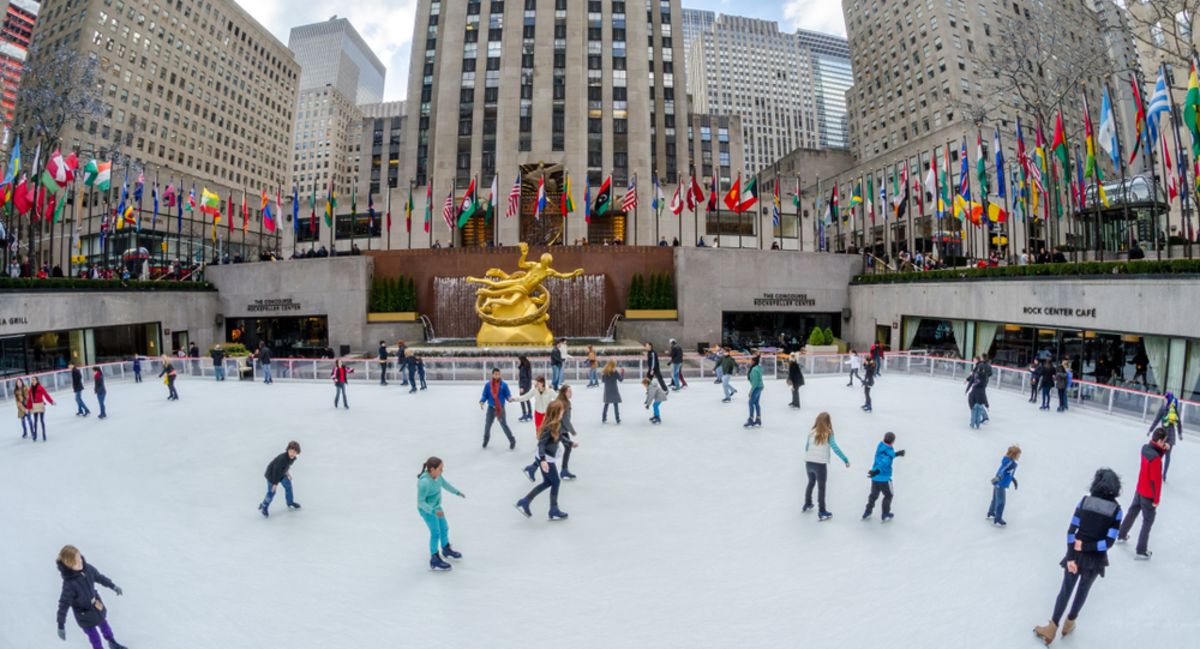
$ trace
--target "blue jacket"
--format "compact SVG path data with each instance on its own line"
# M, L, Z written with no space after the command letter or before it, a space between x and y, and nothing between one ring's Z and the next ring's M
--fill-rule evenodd
M874 482L890 482L892 479L892 466L896 453L893 447L881 441L878 445L876 449L872 471L879 471L876 475L871 478Z
M994 486L1004 489L1008 488L1014 480L1014 474L1019 464L1006 455L1002 459L1000 466L995 476L999 480Z
M491 387L491 382L490 380L484 385L480 402L485 403L498 410L503 410L505 404L511 399L511 394L507 383L501 380L498 392L501 403L499 404L494 403Z

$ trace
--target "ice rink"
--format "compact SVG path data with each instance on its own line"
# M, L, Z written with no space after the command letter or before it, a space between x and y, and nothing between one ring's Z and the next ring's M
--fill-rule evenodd
M66 646L55 637L54 617L61 581L53 561L62 544L71 543L126 591L122 598L103 590L116 636L131 649L378 648L433 646L460 648L958 647L976 649L1038 646L1030 630L1048 619L1060 581L1066 529L1096 467L1111 466L1124 478L1123 508L1133 494L1147 423L1078 411L1042 413L1015 393L991 390L992 421L974 432L960 382L888 373L876 385L874 414L860 412L862 392L833 377L812 378L801 391L803 410L792 411L783 381L767 382L762 429L746 430L745 379L733 404L721 404L719 386L699 379L664 405L662 426L648 424L640 384L624 382L624 424L600 426L601 390L576 386L573 418L581 437L570 467L580 478L563 486L559 503L570 520L547 522L547 493L535 501L533 519L522 518L511 505L531 487L521 470L534 449L532 426L509 418L520 443L512 453L497 426L489 449L480 450L483 416L477 404L482 384L433 384L421 394L361 381L349 384L350 411L332 408L333 386L323 383L223 383L180 377L180 402L168 402L161 382L110 385L108 420L75 418L69 393L48 413L49 443L23 441L9 410L0 450L0 649L87 646L83 632L69 619ZM1113 549L1107 578L1097 581L1074 634L1055 647L1194 647L1200 631L1197 603L1200 475L1190 434L1176 454L1151 543L1153 561L1134 562L1132 544ZM445 477L469 496L443 498L452 542L465 555L448 574L428 570L428 533L416 510L416 478L424 458L437 454L446 461ZM853 466L830 465L829 523L802 513L805 435L820 410L831 412L838 441ZM893 523L860 522L874 447L888 429L898 434ZM288 512L278 496L267 521L255 510L265 491L264 468L291 438L304 446L292 472L301 511ZM1018 491L1009 491L1005 530L986 522L993 473L1012 442L1022 446Z

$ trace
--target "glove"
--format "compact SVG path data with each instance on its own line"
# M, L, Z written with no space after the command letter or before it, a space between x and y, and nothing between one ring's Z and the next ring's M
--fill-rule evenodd
M122 596L123 594L123 590L118 586L114 585L113 590L117 596Z
M868 477L872 478L880 474L880 471L874 469L870 471L869 470Z
M1019 489L1019 484L1016 479L1015 476L1012 480L1014 489L1015 490Z
M904 457L907 451L903 450L899 450L894 454L898 457Z
M58 628L57 630L57 634L60 639L60 640L65 641L66 639L65 628Z
M992 485L997 485L1000 480L999 477L994 477L990 480Z

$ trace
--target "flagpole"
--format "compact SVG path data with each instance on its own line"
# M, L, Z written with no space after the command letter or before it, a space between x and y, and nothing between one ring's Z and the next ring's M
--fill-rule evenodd
M910 255L910 259L915 256L915 250L916 238L914 228L914 220L911 202L912 196L912 189L911 184L914 179L910 177L905 179L905 184L911 186L905 187L906 217L906 239L907 251ZM917 157L916 172L917 174L916 183L919 189L921 185L920 171L921 171L920 151L918 150ZM919 206L923 205L923 200L916 200Z
M802 192L800 184L800 178L798 174L795 178L796 184L796 190L794 204L796 211L796 233L798 244L798 252L804 252L803 239L802 216Z
M1168 94L1171 104L1170 114L1176 150L1177 166L1177 173L1180 184L1179 188L1181 209L1181 223L1187 230L1191 230L1191 213L1190 206L1191 202L1188 197L1189 190L1186 178L1185 160L1183 154L1182 142L1179 132L1179 125L1182 120L1178 107L1170 93ZM1191 236L1187 236L1188 242L1186 249L1187 258L1192 258L1192 247ZM1157 225L1155 225L1155 248L1159 249ZM1169 204L1168 206L1168 222L1169 220ZM1194 57L1192 63L1194 67L1195 62ZM1161 259L1161 252L1158 258Z
M699 231L698 220L698 214L700 207L700 203L693 193L693 228L694 232L693 241L693 247L697 246L701 236ZM690 181L689 191L695 186L694 165L691 169L692 173Z
M427 220L428 248L432 249L433 245L433 231L434 227L433 210L432 203L433 199L432 188L436 187L434 177L430 176L427 180L427 190L426 194L427 202Z

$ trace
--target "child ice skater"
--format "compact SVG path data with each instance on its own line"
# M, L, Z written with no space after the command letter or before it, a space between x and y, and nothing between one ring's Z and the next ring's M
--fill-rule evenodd
M293 492L290 472L290 468L302 450L297 441L290 441L287 446L285 452L276 456L268 466L264 474L268 484L268 489L265 497L259 507L260 512L264 518L269 517L269 507L274 497L278 485L282 485L284 489L286 502L289 509L301 509L300 504L293 499Z
M806 471L808 479L805 496L805 503L802 510L805 514L813 509L813 490L815 485L818 491L819 521L825 521L832 517L832 513L827 510L825 496L828 465L832 451L843 462L846 468L850 468L850 463L835 441L830 415L826 412L822 412L817 417L806 441Z
M876 501L879 495L883 494L881 522L887 522L895 517L891 511L891 505L893 494L891 483L892 477L892 466L895 457L902 457L906 454L904 450L895 451L893 446L896 438L894 432L887 432L876 448L873 467L867 476L871 479L871 490L862 520L868 520L872 513Z
M647 409L653 408L653 416L649 419L650 423L655 424L661 423L661 417L660 408L661 404L667 400L668 394L649 374L642 379L642 384L646 390L645 405Z
M462 555L451 547L448 535L448 528L441 502L441 493L443 489L464 499L466 494L457 489L442 477L444 465L440 458L433 456L425 461L418 480L418 511L430 531L430 568L434 570L449 570L453 567L442 558L461 559Z
M538 457L543 481L515 504L516 509L528 518L532 516L530 506L534 498L543 491L550 488L550 507L548 516L550 521L567 519L569 515L558 508L558 492L561 485L556 463L561 460L564 442L561 437L561 424L566 408L563 402L556 400L548 406L546 415L538 432Z
M1006 489L1011 485L1015 490L1019 488L1019 484L1015 478L1015 473L1021 453L1019 446L1013 445L1008 448L995 475L992 479L993 491L992 499L987 514L987 518L992 520L994 526L1005 527L1004 512L1006 501Z
M60 639L66 641L65 625L67 610L71 610L77 623L87 636L93 649L103 649L101 638L107 641L109 649L126 649L115 640L112 630L107 621L107 609L97 590L97 584L113 591L120 597L123 591L93 566L87 563L77 548L67 544L59 552L56 564L63 580L57 615L57 632Z

